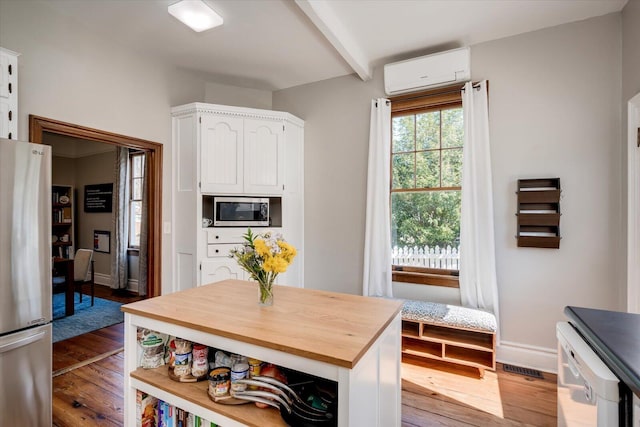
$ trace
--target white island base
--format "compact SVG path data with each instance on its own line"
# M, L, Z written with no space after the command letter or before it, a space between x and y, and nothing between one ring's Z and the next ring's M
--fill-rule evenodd
M275 408L261 409L251 405L225 405L212 402L207 395L208 382L180 383L168 378L166 367L147 369L138 368L136 336L138 328L145 328L185 339L229 352L243 355L336 382L338 390L338 427L399 427L401 415L401 323L399 302L344 294L276 286L274 306L261 308L257 302L257 284L228 279L214 284L122 306L125 313L125 426L136 426L136 390L142 391L182 409L225 427L240 426L287 426Z

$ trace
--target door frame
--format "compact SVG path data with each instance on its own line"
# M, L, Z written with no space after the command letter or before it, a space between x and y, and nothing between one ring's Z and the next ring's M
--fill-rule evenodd
M163 145L159 143L60 121L29 114L29 140L34 143L42 143L44 132L73 137L104 143L121 147L143 150L149 153L148 159L149 163L149 207L148 224L149 228L148 237L148 253L147 266L148 270L147 291L147 297L157 296L161 294L161 258L162 254L161 247L162 227L162 171Z
M640 225L638 220L640 213L640 92L628 101L628 133L627 156L628 165L627 188L627 311L640 314Z

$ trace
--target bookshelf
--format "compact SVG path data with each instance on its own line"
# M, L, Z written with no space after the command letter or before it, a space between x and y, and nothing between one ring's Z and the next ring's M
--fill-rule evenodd
M72 259L75 253L74 246L74 194L73 187L68 185L52 185L52 255L57 258Z

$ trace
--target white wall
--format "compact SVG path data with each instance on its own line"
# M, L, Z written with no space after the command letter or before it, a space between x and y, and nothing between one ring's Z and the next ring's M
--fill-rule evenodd
M562 319L565 304L621 310L623 292L619 267L623 253L621 241L620 61L621 57L620 13L472 46L472 78L490 80L490 107L498 279L499 283L502 339L509 342L551 351L555 348L555 322ZM289 111L305 120L305 286L357 294L361 289L370 99L383 96L382 69L376 69L372 81L363 83L351 75L275 92L273 100L274 109ZM515 191L517 178L560 176L563 188L561 229L563 237L560 250L516 248ZM396 295L444 301L459 301L458 291L402 284L395 284ZM551 360L546 354L543 363Z
M232 86L211 82L207 82L205 86L205 102L216 104L238 106L262 109L272 109L272 92L270 91Z
M472 74L475 79L490 79L490 110L496 240L502 335L504 341L550 348L555 347L554 328L556 322L563 319L563 307L570 305L616 310L624 310L624 287L621 266L625 253L622 236L621 127L621 42L620 13L478 45L472 47ZM562 187L560 228L562 237L559 249L517 248L514 236L516 229L516 183L518 178L560 177Z
M18 70L19 82L19 135L21 139L28 139L28 115L32 114L157 142L164 145L162 209L163 221L171 221L171 135L170 106L205 100L207 80L204 76L161 64L139 53L132 52L130 47L116 44L95 34L80 22L70 20L49 9L46 2L0 0L0 46L21 53ZM162 241L162 288L167 293L171 288L171 236L164 234ZM247 99L245 90L241 91L234 102L234 87L224 91L225 102L242 106ZM259 99L266 99L262 93Z
M628 188L626 184L627 174L628 145L626 137L627 133L627 108L629 100L640 92L640 55L638 52L640 44L640 0L629 0L622 12L622 106L623 110L622 119L622 134L624 137L622 143L623 160L622 165L623 177L623 211L625 215L623 223L626 231L627 217L627 209L626 196ZM632 293L629 296L634 299L632 295L640 295L640 283L628 283ZM627 266L626 259L623 268L626 274ZM635 242L637 248L640 242ZM624 237L629 238L628 232ZM632 300L631 306L635 305ZM627 244L626 239L623 243Z

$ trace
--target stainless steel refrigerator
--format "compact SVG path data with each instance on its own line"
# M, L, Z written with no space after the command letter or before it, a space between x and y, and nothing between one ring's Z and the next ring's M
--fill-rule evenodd
M52 422L52 347L51 334L52 307L51 204L51 150L49 146L14 141L0 138L0 425L15 426L50 426Z

